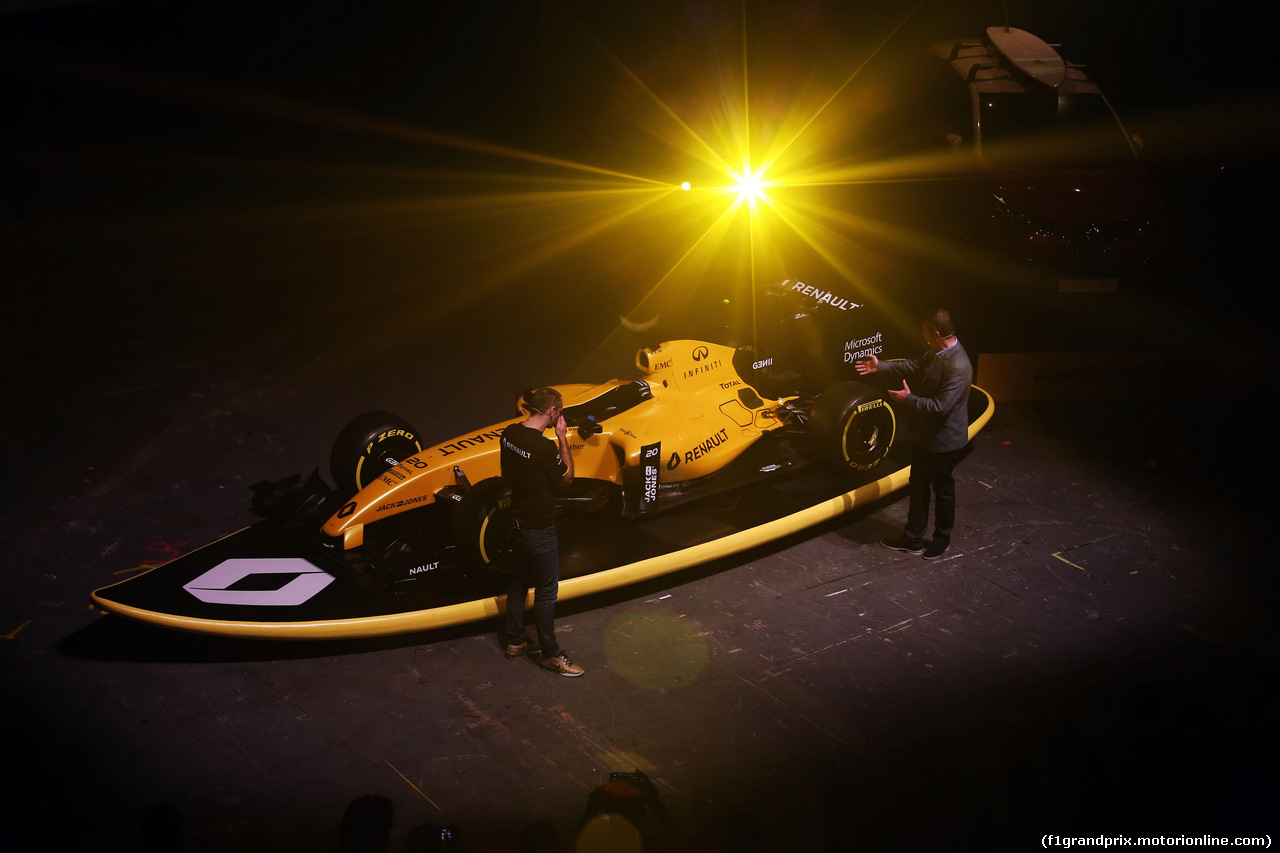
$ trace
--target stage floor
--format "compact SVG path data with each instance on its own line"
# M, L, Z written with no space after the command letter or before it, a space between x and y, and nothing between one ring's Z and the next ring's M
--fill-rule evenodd
M563 604L557 621L562 644L587 673L572 681L502 655L494 622L375 641L306 643L235 641L169 632L98 614L88 605L89 590L198 545L248 517L246 483L284 472L280 441L313 428L304 413L254 403L249 392L222 393L221 404L162 432L144 452L124 439L83 448L84 486L16 516L1 627L11 774L22 780L19 820L58 848L118 849L135 839L147 808L167 803L182 813L192 851L328 849L345 806L361 794L380 794L395 803L393 849L420 823L455 824L472 851L511 849L524 825L545 819L566 835L609 772L644 769L699 850L729 849L744 830L767 850L852 849L1009 840L1028 847L1045 835L1253 833L1276 793L1266 769L1274 754L1274 639L1266 630L1274 587L1241 504L1254 482L1247 471L1193 470L1167 435L1140 446L1132 436L1149 412L1135 402L1100 404L1086 417L1080 404L1003 404L960 468L960 530L947 558L931 563L878 546L905 518L903 494L772 546L644 584ZM202 394L194 385L164 389L170 400Z

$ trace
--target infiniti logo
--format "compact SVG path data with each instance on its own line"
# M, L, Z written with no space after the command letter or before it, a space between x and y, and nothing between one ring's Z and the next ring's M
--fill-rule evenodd
M709 349L705 346L698 346L693 351L692 356L695 361L701 361L709 356Z

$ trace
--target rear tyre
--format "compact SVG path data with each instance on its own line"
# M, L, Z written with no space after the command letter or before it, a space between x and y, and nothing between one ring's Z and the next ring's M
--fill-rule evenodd
M454 509L453 530L455 541L472 563L497 573L505 575L518 571L522 558L517 526L509 510L511 499L511 489L500 477L492 477L481 481L465 492Z
M405 420L389 412L375 411L366 413L352 420L339 434L332 447L330 465L332 476L340 493L349 496L358 492L391 467L421 451L418 431Z
M896 420L892 409L876 391L858 382L846 381L829 386L818 399L808 426L808 444L811 457L822 464L840 470L871 470L887 455L894 438Z

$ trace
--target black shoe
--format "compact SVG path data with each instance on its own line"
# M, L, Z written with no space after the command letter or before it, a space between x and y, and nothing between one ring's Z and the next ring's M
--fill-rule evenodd
M923 558L926 560L935 560L941 558L945 553L949 546L949 542L939 543L936 540L931 542L923 551Z
M880 544L884 547L893 550L915 555L919 555L924 552L924 548L922 544L913 542L904 535L900 535L892 539L882 539Z

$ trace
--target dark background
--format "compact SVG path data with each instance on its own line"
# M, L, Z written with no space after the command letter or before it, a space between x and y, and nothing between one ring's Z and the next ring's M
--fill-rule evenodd
M933 265L908 246L844 234L835 249L871 291L911 315L932 300L954 305L978 352L1150 348L1200 355L1195 382L1211 381L1203 350L1254 343L1266 313L1277 121L1265 41L1269 11L1171 9L1161 4L924 2L910 10L888 3L381 3L101 2L13 13L3 17L3 124L0 130L0 198L11 330L5 341L14 409L3 425L7 448L55 429L64 445L94 440L83 403L110 374L145 366L157 377L216 351L223 369L266 362L278 352L329 359L335 371L439 383L438 394L456 395L481 340L525 342L555 357L581 334L582 354L564 365L599 380L627 369L639 338L620 329L617 316L669 319L739 311L749 247L729 244L708 263L679 263L719 209L663 200L619 217L620 202L572 197L587 179L609 187L718 181L690 151L685 123L726 153L737 144L723 117L741 101L745 52L756 147L787 131L786 118L811 111L819 155L835 165L883 155L880 123L930 43L1008 21L1058 44L1103 87L1130 131L1144 136L1147 164L1159 181L1173 243L1151 280L1108 303L1067 306L988 285L1009 272L961 263ZM911 227L928 193L902 204L891 185L848 189L827 203ZM828 286L839 281L822 258L798 255L775 272ZM6 478L21 484L47 460L18 452L5 460ZM502 398L540 377L520 375L495 396ZM451 365L436 378L422 371L423 363Z
M816 103L837 92L809 131L824 139L823 156L842 163L877 150L877 118L908 80L925 45L1007 20L1059 44L1100 83L1131 131L1145 137L1148 164L1161 178L1186 257L1156 289L1213 315L1250 316L1261 308L1274 186L1275 109L1264 35L1271 12L1230 7L1203 13L1156 4L923 2L910 13L896 4L807 2L782 8L768 3L225 3L103 2L8 14L4 19L0 200L13 311L24 319L9 339L14 390L35 400L48 396L50 374L62 385L92 385L96 371L174 351L192 328L234 328L230 350L268 338L331 351L350 344L324 332L318 317L344 314L347 328L391 330L390 312L430 331L418 340L438 352L481 316L486 330L546 309L530 289L574 279L564 293L578 326L609 330L616 315L656 310L644 299L701 232L706 216L660 205L598 228L582 202L532 203L521 180L574 180L593 174L557 165L565 161L672 184L706 169L669 141L688 138L653 102L658 98L716 145L713 97L739 98L743 50L751 66L754 132L767 139L791 105ZM983 277L973 270L913 268L898 258L866 274L868 283L909 304L926 277L942 292ZM1006 333L993 333L992 349L1018 350ZM33 429L21 416L41 406L24 406L6 428ZM986 318L1000 306L988 303L959 314ZM739 278L743 270L725 267L701 278ZM665 291L708 285L666 278ZM127 304L126 319L94 320ZM562 327L563 303L545 322ZM820 280L823 269L785 273ZM1020 318L1001 316L991 327L1016 325Z
M736 100L746 44L757 133L780 133L793 106L833 99L812 127L832 163L879 155L876 120L930 43L1007 22L1041 36L1087 67L1131 130L1144 137L1147 162L1171 204L1181 252L1170 276L1095 302L985 288L990 271L932 264L868 237L851 245L869 284L906 310L938 297L954 305L970 352L1158 348L1169 352L1174 374L1159 397L1003 406L985 451L1012 444L1018 461L974 461L971 473L1006 488L982 509L991 528L1026 510L1019 542L1067 519L1091 531L1090 502L1058 499L1076 488L1138 529L1164 532L1112 555L1111 603L1132 617L1155 605L1123 583L1158 552L1215 593L1177 599L1221 628L1193 655L1120 628L1104 654L1035 657L1037 670L1009 680L978 670L921 699L882 662L856 659L847 673L808 672L821 685L852 683L898 751L839 749L834 759L760 758L776 785L826 786L828 817L840 823L842 796L873 796L874 778L906 802L946 754L947 787L929 788L931 805L977 784L955 768L984 758L981 733L1033 708L1085 707L1114 732L1101 747L1115 762L1096 795L1062 802L1102 816L1157 794L1187 811L1223 777L1232 802L1214 816L1253 816L1263 797L1241 779L1275 744L1256 733L1275 721L1271 635L1269 381L1262 357L1270 331L1277 121L1270 47L1276 11L1147 2L922 2L913 12L890 2L247 3L103 2L11 12L0 17L0 278L5 283L2 633L10 777L28 781L21 823L89 849L131 849L120 840L164 781L149 775L148 741L188 743L192 765L220 766L203 742L243 708L285 705L269 679L297 679L293 694L341 706L324 724L375 733L389 710L475 722L438 697L476 690L488 628L371 644L274 647L213 643L118 627L87 609L88 593L177 546L207 542L249 521L246 484L323 465L332 435L361 410L391 408L439 437L505 418L520 387L624 375L641 337L619 327L618 315L678 317L701 286L732 289L745 267L731 245L711 267L668 276L710 214L661 203L614 222L615 206L564 191L705 176L663 104L717 145L716 94ZM203 849L315 849L368 777L321 764L328 802L259 802L244 808L224 791L177 786L170 795L194 810ZM1185 719L1151 732L1144 710L1192 680L1241 711L1247 737ZM701 802L760 804L760 789L667 769L686 781L685 814ZM1193 772L1165 787L1152 769L1128 776L1125 757L1187 757ZM874 546L875 530L827 528L792 560L821 566L831 537ZM455 802L484 802L513 780L465 779ZM410 663L433 692L405 698L386 686ZM254 730L255 746L289 741L291 728L275 720ZM706 761L739 773L756 763L750 741L733 757ZM681 582L731 585L734 573L719 565ZM603 619L626 595L572 611L579 620ZM1179 638L1201 624L1174 607L1165 627ZM873 215L886 196L853 192L848 202ZM604 693L588 695L597 719L617 713ZM1069 755L1083 724L1052 743L1054 755ZM299 824L262 831L264 814L288 815ZM704 613L737 606L704 589ZM791 273L819 283L832 272L818 265ZM1228 757L1211 766L1190 760L1196 749ZM1017 783L980 776L1007 798ZM215 802L230 829L209 830ZM1019 610L981 618L1018 624ZM945 604L955 591L923 581ZM571 700L536 696L540 710ZM841 785L852 760L859 785Z

